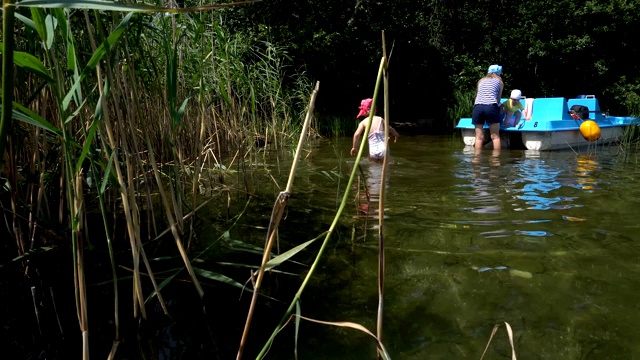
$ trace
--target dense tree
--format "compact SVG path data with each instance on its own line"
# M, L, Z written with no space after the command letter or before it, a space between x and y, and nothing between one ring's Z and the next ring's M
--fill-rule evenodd
M529 97L554 96L571 97L580 94L595 94L599 96L603 108L616 112L630 111L637 102L640 81L638 65L628 60L638 54L640 42L632 30L640 24L640 2L629 0L572 2L566 1L534 0L525 3L509 0L496 1L476 0L384 1L360 0L267 0L226 14L242 29L257 37L266 37L291 49L291 55L298 67L305 66L311 77L323 83L318 108L321 112L350 117L360 98L371 95L381 51L381 30L385 30L388 46L393 48L391 68L392 116L396 119L434 118L445 127L448 121L440 121L453 100L453 91L472 91L477 80L492 62L504 65L506 88L519 88Z

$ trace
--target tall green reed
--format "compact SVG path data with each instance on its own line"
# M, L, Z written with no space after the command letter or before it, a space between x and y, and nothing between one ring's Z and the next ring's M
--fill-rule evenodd
M625 128L620 144L622 150L626 150L640 147L640 123L637 122ZM625 97L623 102L629 115L640 119L640 95L633 91L624 91Z
M446 115L448 119L451 123L453 128L456 126L460 118L466 117L470 117L473 109L473 104L475 96L475 92L468 90L455 90L453 96L454 94L454 101L446 111Z
M295 131L299 131L301 94L310 86L303 76L295 78L295 90L283 83L282 78L287 75L284 49L265 43L251 45L248 40L226 32L217 16L202 11L241 4L206 5L190 9L176 9L140 4L124 4L113 1L4 1L2 124L0 128L0 151L10 154L6 168L10 179L13 234L20 255L39 246L47 245L50 229L43 229L40 221L59 214L57 221L61 228L70 227L76 304L83 341L83 358L89 358L87 277L84 258L88 240L94 232L87 225L87 215L97 209L102 220L110 259L114 298L115 338L110 357L115 356L119 341L119 311L117 266L113 240L110 217L125 217L125 231L132 254L133 274L134 314L146 318L144 287L140 274L144 266L154 289L153 294L170 317L146 255L143 233L150 239L163 233L158 227L160 217L167 223L185 267L199 295L203 292L183 243L185 234L191 239L193 225L186 229L182 220L191 215L199 201L195 190L204 181L203 170L222 169L223 155L234 149L252 149L256 135L266 136L279 146L284 146ZM25 166L39 179L23 188L18 179ZM12 119L19 121L13 132L24 131L28 142L10 136ZM161 215L154 213L158 206L150 200L156 193L160 193ZM26 92L16 90L13 85L15 78L24 80ZM20 30L13 32L14 15L20 20ZM83 9L85 24L77 21L78 9ZM199 38L196 47L183 39ZM37 35L39 47L32 44L33 34ZM180 14L177 18L151 14ZM31 13L15 13L16 6ZM152 16L136 16L135 12ZM52 204L59 209L47 209Z

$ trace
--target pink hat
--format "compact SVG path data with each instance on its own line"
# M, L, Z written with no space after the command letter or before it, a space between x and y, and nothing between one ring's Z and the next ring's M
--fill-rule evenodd
M359 108L360 112L358 113L357 118L362 117L360 116L368 115L371 109L371 107L373 100L374 99L368 98L361 101L361 104Z

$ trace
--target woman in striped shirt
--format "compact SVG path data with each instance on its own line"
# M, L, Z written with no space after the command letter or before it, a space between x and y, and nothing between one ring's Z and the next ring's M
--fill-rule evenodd
M499 105L504 85L500 75L502 74L502 66L496 65L491 65L486 76L480 79L477 84L477 91L472 116L472 122L475 126L475 149L481 149L484 142L484 126L486 122L489 126L490 132L494 150L499 150L501 147L499 131L501 122L500 115Z

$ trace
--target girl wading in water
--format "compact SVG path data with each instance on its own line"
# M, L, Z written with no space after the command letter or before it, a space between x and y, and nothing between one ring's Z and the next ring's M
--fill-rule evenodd
M373 161L382 161L385 154L385 141L384 120L381 116L374 115L372 121L371 128L368 137L369 159ZM373 101L370 97L361 101L357 118L364 116L367 116L359 123L358 127L353 136L353 141L350 153L352 156L356 154L360 135L363 133L366 128ZM399 136L396 130L389 126L389 133L394 139L394 143L396 142Z

